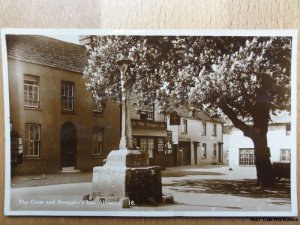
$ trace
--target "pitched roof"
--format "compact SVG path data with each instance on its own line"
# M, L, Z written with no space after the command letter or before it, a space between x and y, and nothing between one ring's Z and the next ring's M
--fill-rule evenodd
M270 118L269 125L273 125L282 124L291 123L291 113L287 111L277 111L273 113L270 113ZM234 126L232 122L227 117L227 119L224 124L224 126L228 127L232 127ZM249 123L247 124L252 124L250 123Z
M66 70L76 72L82 73L84 69L87 58L84 46L66 42L51 38L43 36L37 35L6 35L7 51L8 57L29 62L48 66Z
M207 121L219 123L223 123L223 121L219 118L209 116L208 114L202 111L198 110L193 113L187 108L182 108L177 110L176 110L180 115L180 116L189 118L203 121Z
M268 123L272 124L276 124L291 123L291 113L287 111L279 111L275 112L275 114L271 114L270 116L271 118L270 117L270 122Z

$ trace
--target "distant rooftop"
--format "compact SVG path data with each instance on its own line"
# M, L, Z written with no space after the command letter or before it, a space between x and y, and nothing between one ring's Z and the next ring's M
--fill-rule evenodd
M276 124L280 124L291 123L291 117L290 112L284 111L278 111L274 114L276 115L270 114L271 120L269 121L269 125ZM233 126L232 122L228 119L227 119L224 124L224 126L228 126L229 127Z
M289 123L291 122L291 117L290 112L284 111L279 111L275 113L277 114L276 115L272 115L271 113L271 119L270 123L272 124L276 124Z
M84 46L62 41L55 39L43 36L37 35L7 35L6 37L8 56L10 58L16 59L48 66L66 70L81 73L83 72L87 58Z
M189 118L203 121L207 121L219 123L223 123L222 119L214 117L209 116L208 114L202 111L198 110L193 113L188 109L186 108L177 110L180 114L180 116Z

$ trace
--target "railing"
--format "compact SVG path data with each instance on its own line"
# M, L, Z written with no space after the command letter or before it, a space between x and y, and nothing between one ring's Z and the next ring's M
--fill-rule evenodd
M167 129L167 125L166 122L160 122L150 121L144 120L146 121L141 120L137 120L133 119L131 120L132 126L132 128L139 128L156 129Z

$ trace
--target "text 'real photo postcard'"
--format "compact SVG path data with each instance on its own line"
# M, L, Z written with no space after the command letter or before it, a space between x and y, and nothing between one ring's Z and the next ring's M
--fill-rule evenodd
M1 29L5 121L5 216L98 216L181 217L298 217L297 200L297 167L296 142L297 86L296 71L297 33L293 30L206 30L79 30L57 29Z

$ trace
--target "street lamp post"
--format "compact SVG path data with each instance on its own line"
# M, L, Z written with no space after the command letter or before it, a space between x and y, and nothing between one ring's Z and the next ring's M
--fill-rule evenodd
M149 166L147 162L147 158L144 152L132 148L131 127L129 91L128 88L128 77L126 74L128 67L133 61L133 60L127 57L121 56L116 62L119 66L121 82L121 101L122 105L121 128L121 137L119 146L119 150L113 150L108 155L104 166L93 167L93 186L92 197L94 198L98 196L103 197L108 197L115 196L120 200L122 207L130 207L131 202L144 203L150 198L157 202L162 202L162 188L160 167L156 166Z
M122 104L121 105L122 109L121 124L121 137L119 147L120 150L127 150L132 148L131 127L131 122L129 106L129 100L127 84L127 79L126 74L128 67L133 61L130 57L126 57L122 55L116 62L118 64L120 72L121 86L121 100Z

